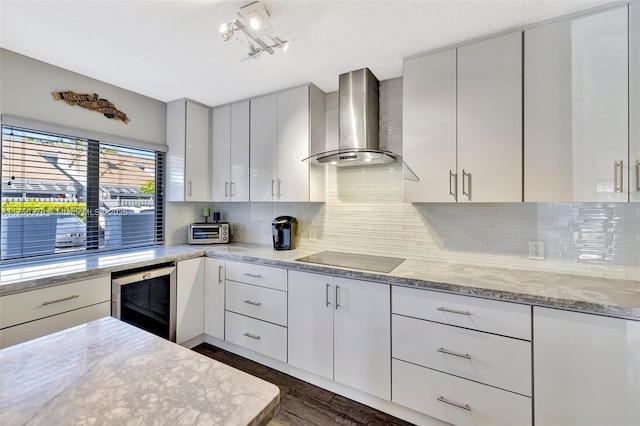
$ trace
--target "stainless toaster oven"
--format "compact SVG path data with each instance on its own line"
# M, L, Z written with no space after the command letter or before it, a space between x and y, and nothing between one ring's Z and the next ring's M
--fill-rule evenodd
M197 223L189 226L189 232L188 236L189 244L225 244L230 242L230 228L228 223L216 222L218 223Z

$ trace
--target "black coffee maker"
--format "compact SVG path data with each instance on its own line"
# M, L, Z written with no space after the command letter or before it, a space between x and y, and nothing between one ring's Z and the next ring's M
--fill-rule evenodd
M287 216L281 216L274 219L272 223L273 242L274 250L288 250L295 249L297 245L297 236L298 222L295 217Z

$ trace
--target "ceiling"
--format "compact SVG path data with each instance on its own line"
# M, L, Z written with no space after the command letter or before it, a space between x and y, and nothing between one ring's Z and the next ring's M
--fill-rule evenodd
M248 49L236 41L223 42L218 30L222 23L232 21L240 7L252 1L186 0L161 1L103 0L62 1L0 0L0 46L7 49L164 101L185 97L213 106L311 82L327 92L337 90L338 74L368 66L380 80L398 77L402 72L402 58L408 56L605 3L611 0L531 0L405 1L401 0L303 1L262 1L271 15L271 21L277 37L294 41L286 53L279 51L272 56L264 52L259 58L241 61Z

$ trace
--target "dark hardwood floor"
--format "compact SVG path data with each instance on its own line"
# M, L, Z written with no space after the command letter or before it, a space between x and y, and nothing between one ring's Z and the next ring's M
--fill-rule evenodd
M407 426L411 424L369 407L300 380L283 373L208 344L204 343L192 349L197 352L277 385L280 389L280 408L274 419L270 422L268 426L297 425L316 425L320 426L337 425L352 425Z

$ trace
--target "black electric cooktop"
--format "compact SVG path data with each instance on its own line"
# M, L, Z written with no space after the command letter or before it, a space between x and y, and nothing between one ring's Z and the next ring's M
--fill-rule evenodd
M323 251L318 253L296 259L298 261L354 269L385 273L389 273L406 259L398 258L358 254L330 251Z

